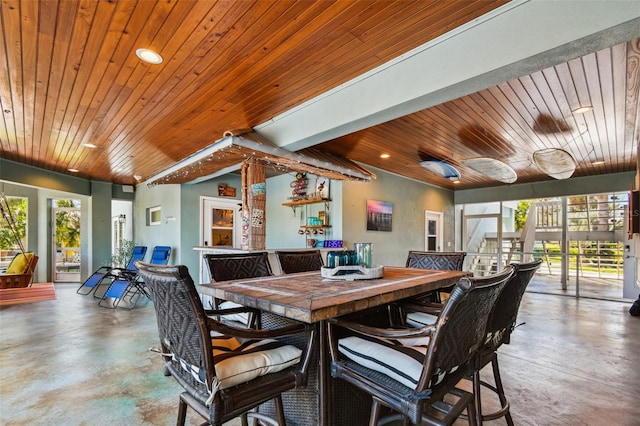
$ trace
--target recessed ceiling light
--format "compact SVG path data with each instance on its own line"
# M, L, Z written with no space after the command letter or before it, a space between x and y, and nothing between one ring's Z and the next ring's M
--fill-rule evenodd
M153 64L159 64L163 62L163 59L161 55L149 49L141 48L136 50L136 55L142 60L148 63Z
M79 170L74 168L69 168L68 171L74 173L80 172L79 171Z
M605 163L606 162L602 159L598 159L591 162L592 165L600 165Z
M97 146L93 144L89 143L86 143L81 145L84 146L84 147L93 149L97 148Z
M135 180L140 181L142 178L142 176L140 175L135 175L133 176Z
M384 153L380 155L380 158L385 159L386 159L390 158L390 154Z
M572 110L573 113L576 114L582 114L592 110L592 106L590 105L583 105L585 106L580 106Z

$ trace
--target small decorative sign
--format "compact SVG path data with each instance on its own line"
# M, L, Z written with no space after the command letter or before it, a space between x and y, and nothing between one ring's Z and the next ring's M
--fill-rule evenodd
M222 183L218 185L218 190L219 196L223 196L234 197L236 196L236 188L231 187L226 184L227 183Z
M265 182L260 182L262 183L256 183L251 185L252 194L255 195L259 195L266 194L266 186Z
M252 209L251 222L251 226L255 228L260 228L263 226L264 212L262 209Z
M329 199L329 190L330 180L324 177L317 177L316 184L316 197L320 199L326 200Z

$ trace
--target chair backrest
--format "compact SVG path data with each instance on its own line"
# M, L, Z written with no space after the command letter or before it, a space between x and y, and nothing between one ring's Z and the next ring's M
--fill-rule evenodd
M315 271L319 270L324 266L324 262L320 250L305 250L301 251L275 251L275 255L278 260L282 273L287 274L300 272Z
M463 278L456 284L435 325L435 330L430 340L424 368L418 385L417 392L428 388L429 382L433 376L443 375L451 371L456 367L460 368L469 362L484 342L487 321L501 290L513 273L514 267L509 265L502 272L482 277L475 277Z
M409 267L425 269L450 270L462 270L466 252L436 252L414 251L409 251L406 263L406 267Z
M169 266L138 262L137 266L140 274L148 288L156 313L159 335L163 353L170 353L179 358L171 362L176 364L176 368L172 368L171 374L184 386L189 386L201 392L207 393L213 381L214 362L211 339L203 306L187 267L183 265ZM195 380L188 371L178 367L180 359L204 372L207 386Z
M143 260L147 250L147 246L135 246L132 251L131 259L129 261L127 265L127 269L130 270L135 271L136 269L135 263L138 261L142 261Z
M171 254L171 247L167 246L155 246L152 252L151 258L149 263L159 265L167 265Z
M237 279L261 277L273 275L269 261L267 252L252 252L248 253L212 254L205 254L204 257L208 266L212 280L219 282Z
M499 296L488 322L486 333L490 340L491 344L496 347L503 343L508 343L511 333L515 327L520 304L526 288L543 260L539 259L528 263L512 264L515 271L513 275L504 287Z

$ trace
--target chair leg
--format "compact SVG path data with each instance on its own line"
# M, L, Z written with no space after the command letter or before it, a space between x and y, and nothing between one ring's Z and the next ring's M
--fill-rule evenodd
M481 398L481 389L480 372L478 367L474 367L472 382L473 388L473 404L472 411L474 411L474 415L470 412L468 412L469 424L472 424L472 419L475 419L475 423L480 426L481 426L483 421L482 417Z
M282 426L286 426L286 422L284 414L284 410L281 395L279 395L274 399L276 415L278 423Z
M187 403L180 396L178 415L176 426L184 426L186 421L186 419Z
M510 412L509 407L509 403L506 397L501 379L497 357L497 353L496 355L495 352L492 361L492 366L497 392L501 405L502 409L505 410L504 415L508 425L510 426L514 426L514 424Z
M377 399L373 398L370 415L369 426L377 426L377 423L380 416L381 410L381 405L379 401Z
M478 423L477 419L483 417L477 412L476 411L475 400L469 402L467 406L467 411L468 423L470 426L474 426L478 425Z

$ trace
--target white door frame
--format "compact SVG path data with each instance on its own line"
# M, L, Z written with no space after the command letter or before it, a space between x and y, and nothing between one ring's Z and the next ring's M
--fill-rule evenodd
M199 245L201 246L210 245L210 229L205 229L211 227L211 208L232 209L234 212L234 236L233 247L238 249L241 248L241 216L240 212L241 204L241 200L201 196L200 199L200 210L199 227L200 231L199 236Z
M436 251L443 251L442 243L443 239L443 212L440 212L425 210L425 251L429 251L428 243L430 235L429 232L429 227L428 225L430 221L436 221L436 235L435 233L436 241Z

